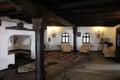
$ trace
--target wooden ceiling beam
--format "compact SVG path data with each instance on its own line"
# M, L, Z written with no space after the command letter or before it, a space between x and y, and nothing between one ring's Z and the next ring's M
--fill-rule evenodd
M10 11L12 12L7 13L9 12L0 13L0 16L12 16L21 15L25 14L25 11Z
M82 21L86 22L87 21L99 21L97 20L102 21L107 21L105 20L109 21L116 20L114 21L119 21L120 23L120 15L119 18L113 17L115 18L111 17L113 18L109 17L102 17L104 18L95 17L91 18L93 17L86 18L82 18L78 17L79 18L71 17L65 17L65 19L72 21L78 22Z
M84 21L80 20L82 21L73 21L73 23L74 23L78 26L85 26L83 27L88 26L109 26L113 27L118 24L119 24L119 21L114 20L110 21L106 20L107 21L98 21L100 20L96 21L98 20L94 21Z
M68 20L76 25L79 25L84 24L85 27L85 23L87 27L87 25L91 26L95 25L99 25L99 24L104 26L109 25L114 26L112 25L116 25L120 23L120 16L112 16L112 19L111 16L108 16L104 17L106 16L99 18L101 17L77 17L71 16L73 17L63 17L67 20ZM116 17L117 17L117 18L116 19ZM110 22L110 23L109 24L109 22Z
M65 17L66 20L68 20L76 25L79 25L80 23L95 22L98 23L98 22L102 22L102 23L107 21L107 22L115 22L116 21L118 23L119 22L120 23L120 16L113 16L113 17L110 17L108 16L108 17L101 17L101 18L100 17L87 17L87 18L85 17L84 19L83 17L77 17L77 18L76 17ZM116 17L117 17L117 18ZM117 25L117 24L116 25Z
M69 15L63 16L66 18L74 18L78 19L76 18L84 19L95 18L99 19L100 18L108 18L106 17L111 18L119 18L120 14L119 15L120 11L116 12L110 13L109 12L105 13L101 13L97 14L98 13L94 14L89 14L75 15L71 15L73 16Z
M1 4L0 5L0 12L3 11L11 9L16 7L16 5L15 4L7 3L3 3Z
M112 6L110 7L104 7L96 8L98 7L92 8L78 9L69 10L57 11L55 12L56 14L64 16L69 15L73 15L80 14L78 15L87 14L102 13L111 12L116 11L120 11L120 7L118 6L113 6L115 7Z
M85 8L85 7L98 7L101 6L102 7L102 6L112 6L112 5L119 5L120 2L119 0L94 0L94 1L76 1L76 2L71 2L71 3L62 3L62 4L56 4L54 5L53 4L51 5L52 9L54 9L54 10L66 10L66 9ZM54 7L55 5L56 7ZM52 5L53 5L53 6Z
M31 21L32 17L28 15L24 15L26 14L22 15L10 16L9 17L13 19L19 19L29 23L31 23Z
M29 13L29 15L33 16L34 17L38 17L40 15L39 10L39 6L35 4L32 0L14 0L15 3L21 5L24 9L25 11Z
M82 18L78 20L79 22L82 21L82 22L85 21L83 22L90 21L119 21L120 23L120 18L111 18L113 19L109 18L102 18L96 19L98 18L94 18L84 19ZM77 21L76 19L75 21Z
M24 18L24 19L27 18L33 18L31 16L26 14L21 14L23 15L14 15L16 16L12 15L9 17L21 19Z
M0 0L0 3L6 2L6 0Z
M51 25L51 23L53 23L59 26L64 26L62 25L66 26L70 26L75 27L75 25L64 19L59 16L57 16L54 12L50 11L47 11L43 18L44 20L45 27L46 26Z
M100 23L104 25L117 25L119 21L120 24L120 9L119 5L120 1L118 0L100 0L96 1L94 0L90 1L90 0L74 1L64 0L69 2L67 3L66 1L65 3L61 2L60 4L56 3L62 0L57 1L59 0L54 0L56 4L49 4L47 3L52 1L47 0L43 1L46 5L47 5L48 9L53 10L55 14L59 15L62 17L56 16L53 15L51 18L50 14L47 15L49 19L48 22L54 21L55 22L63 24L69 24L63 20L65 19L69 21L76 25L98 25L98 23ZM46 12L43 10L42 12L41 10L45 8L41 8L41 4L42 5L40 2L42 2L38 0L33 1L35 0L0 0L0 16L4 16L6 15L11 17L11 18L23 20L29 22L31 22L31 18L38 17L40 17L41 14L45 14ZM19 5L22 7L21 11L16 11L16 6ZM39 3L35 3L38 1ZM26 11L26 13L23 12ZM3 2L6 1L8 2ZM63 17L64 19L62 19ZM7 5L4 5L5 4ZM4 6L1 6L2 5ZM54 17L56 18L53 18Z

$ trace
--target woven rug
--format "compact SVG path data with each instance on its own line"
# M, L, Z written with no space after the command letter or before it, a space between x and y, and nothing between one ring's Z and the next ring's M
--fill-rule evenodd
M48 58L57 59L58 60L72 62L77 62L78 61L86 55L80 54L82 55L78 54L80 55L70 54L64 53L58 54L60 53L56 54L58 53L48 53L44 55L46 56L44 57Z
M48 75L50 73L54 73L59 71L60 70L61 70L67 66L65 65L70 66L72 64L77 62L84 57L84 55L80 55L68 54L60 53L62 54L52 53L47 53L43 56L45 56L45 61L44 65L45 63L45 68L48 73L49 71ZM31 62L33 63L26 64L18 67L17 71L18 73L22 73L26 72L35 71L35 62Z

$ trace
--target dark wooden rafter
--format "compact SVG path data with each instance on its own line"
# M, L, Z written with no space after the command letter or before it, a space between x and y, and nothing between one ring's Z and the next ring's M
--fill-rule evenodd
M104 20L102 21L108 20L106 21L119 20L120 18L120 16L116 16L112 15L114 16L92 16L94 17L91 16L87 17L79 16L75 17L77 16L69 17L63 17L67 19L67 18L72 19L76 19L73 21L78 21L76 20L83 21L89 21L89 20L93 21L97 20L95 21L100 20ZM78 19L77 20L77 18L78 18ZM86 18L87 18L87 19L86 20Z
M5 0L0 0L0 3L5 2L7 1Z
M62 26L60 25L64 26L62 25L66 26L69 26L74 27L75 25L64 19L59 16L58 16L54 13L51 11L47 11L44 17L45 21L46 26L47 25L51 25L51 23L55 23L55 25Z
M119 11L120 9L119 4L118 6L114 6L113 8L113 6L109 7L103 7L97 8L99 7L89 8L76 9L66 10L60 11L56 11L56 15L57 14L65 16L72 14L70 15L76 15L80 14L79 15L86 14L90 14L94 13L92 14L96 13L100 14L98 13L103 13L103 14L107 12Z
M63 18L67 19L71 22L72 22L77 25L81 25L81 23L85 25L85 24L88 25L93 25L94 24L95 26L98 21L102 21L105 25L108 24L108 25L111 24L110 26L112 26L118 24L120 20L120 11L119 10L117 11L107 12L101 13L103 12L97 13L90 14L92 13L88 14L87 13L83 14L77 14L70 16L72 15L68 15L70 14L64 16Z
M31 19L35 17L38 17L40 15L39 12L39 7L37 5L36 6L32 0L5 0L8 2L6 3L10 3L7 5L12 4L14 4L16 6L5 9L2 10L0 9L1 14L0 12L0 16L9 16L9 17L14 19L18 19L31 23L32 22Z
M13 19L18 19L29 23L33 23L31 21L32 17L29 15L23 14L25 15L19 14L15 16L14 15L8 16Z
M91 0L93 1L81 1L66 3L56 4L52 4L51 7L48 8L52 10L58 15L60 15L67 20L70 20L68 21L72 22L77 25L81 25L80 23L84 24L84 26L86 22L86 25L92 25L94 24L95 26L98 21L102 21L105 25L105 21L107 25L110 22L114 21L112 25L110 26L114 25L119 22L120 18L119 19L120 14L117 14L115 13L120 11L120 9L119 5L120 1L118 0L103 0L105 1L101 0L97 1L95 0ZM55 6L57 7L54 7Z
M101 17L114 16L119 16L120 12L120 11L114 11L110 12L98 13L87 14L83 14L79 15L80 14L72 15L78 17L79 16L83 18L84 16L84 18L89 17L87 18L92 17ZM67 15L68 17L70 16L68 15Z
M97 18L90 18L86 19L82 18L78 20L80 21L119 21L120 19L119 20L120 16L116 16L118 17L116 19L114 15L114 19L113 17L109 17L99 18L99 16L97 20ZM74 19L74 18L73 17L73 19ZM77 19L76 20L77 22Z
M80 0L82 1L78 0L49 0L51 1L47 0L0 0L0 16L7 16L12 17L17 19L18 18L27 21L31 22L29 21L31 20L26 20L33 17L37 17L41 15L42 14L44 14L40 12L41 5L45 5L45 6L48 10L53 12L54 14L59 16L59 18L63 18L62 19L57 21L56 23L58 23L60 25L64 23L65 22L59 22L64 20L61 20L63 19L68 21L71 22L76 25L81 25L81 23L84 24L86 23L86 25L95 25L98 21L102 21L105 25L105 23L108 24L108 23L113 21L113 24L116 25L117 25L116 22L117 24L120 20L120 8L119 6L120 0ZM22 11L17 11L17 7L18 7L21 6L20 9ZM8 5L6 6L4 8L4 5ZM26 16L27 15L29 16Z
M101 13L97 14L89 14L85 15L87 14L82 15L78 15L68 16L64 16L64 18L70 20L70 22L74 22L72 23L79 25L83 24L86 25L84 24L89 25L93 25L94 24L95 26L98 21L101 21L105 24L103 25L108 25L107 24L111 26L118 24L120 20L120 17L119 12L112 12L114 13L109 13L99 14ZM75 21L72 21L73 20ZM105 23L106 21L106 24Z
M9 14L8 11L7 11L3 13L0 13L0 16L5 16L3 15L10 16L14 16L15 17L19 15L23 15L27 13L24 11L9 11Z
M17 5L10 3L7 2L0 4L0 12L3 11L15 8L16 6Z
M11 17L20 19L19 18L21 19L22 18L29 18L27 19L31 18L31 19L33 18L29 15L25 14L22 12L15 15L16 16L12 15L8 15Z
M86 8L93 7L91 8L98 7L107 6L105 7L110 6L120 5L119 4L120 1L118 0L95 0L89 1L91 0L87 1L79 1L73 2L75 1L68 3L70 2L66 3L63 3L59 4L61 3L56 4L55 3L53 7L52 5L54 4L51 5L52 9L57 10L55 11L60 10L69 10L79 8ZM55 6L57 7L54 7Z
M75 20L77 21L72 22L78 25L76 26L90 27L91 26L104 26L113 27L118 24L120 23L120 21L116 20L112 21L114 20L110 21L112 20L108 21L102 21L98 20L94 21L81 21L83 20L79 21ZM80 24L78 24L78 23L79 23Z
M71 0L34 0L36 3L41 4L45 4L50 5L55 4L66 3L71 2L78 1L80 0L73 0L75 1Z
M31 15L33 17L38 17L40 15L39 12L39 6L35 4L32 0L14 0L15 3L21 5L24 9L24 10L28 12L30 16Z

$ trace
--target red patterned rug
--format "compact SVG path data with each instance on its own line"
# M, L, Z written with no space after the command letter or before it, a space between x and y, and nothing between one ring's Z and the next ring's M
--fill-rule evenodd
M62 60L66 61L75 62L79 60L85 56L86 55L81 55L79 54L80 55L76 54L62 53L57 53L59 54L55 53L47 53L46 52L45 57L55 59Z
M71 54L67 53L69 54L65 53L45 53L44 57L45 55L45 68L47 72L46 76L47 75L48 77L49 73L51 78L51 74L56 74L61 72L59 71L61 71L66 67L71 67L68 65L74 65L72 64L76 63L84 58L85 55L79 55L81 54L77 55L73 54L69 53ZM26 72L35 71L35 62L31 62L33 63L29 63L25 65L23 65L18 67L17 72L20 73Z

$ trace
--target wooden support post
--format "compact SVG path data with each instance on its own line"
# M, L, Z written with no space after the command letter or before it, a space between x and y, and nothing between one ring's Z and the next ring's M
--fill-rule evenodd
M34 29L35 30L36 40L36 73L35 80L45 80L45 76L44 67L44 60L43 47L42 48L43 44L40 43L43 43L42 37L43 33L42 35L43 31L42 32L43 28L42 30L43 26L41 25L42 21L42 19L40 18L36 19L34 19L32 20Z
M76 54L77 50L77 44L76 46L77 41L76 43L77 40L76 39L77 27L73 27L73 37L74 35L73 40L73 53Z

